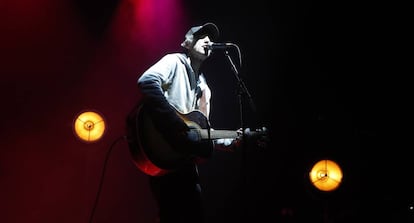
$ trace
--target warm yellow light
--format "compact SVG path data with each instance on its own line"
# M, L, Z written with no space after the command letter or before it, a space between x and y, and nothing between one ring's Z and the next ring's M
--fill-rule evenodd
M318 189L324 191L332 191L338 188L342 180L343 175L341 169L337 163L331 160L320 160L313 166L309 174L309 177L313 185Z
M84 112L79 115L75 120L74 125L74 129L76 134L81 140L89 142L93 142L98 140L101 138L105 131L105 122L101 115L95 112L89 111L88 112Z

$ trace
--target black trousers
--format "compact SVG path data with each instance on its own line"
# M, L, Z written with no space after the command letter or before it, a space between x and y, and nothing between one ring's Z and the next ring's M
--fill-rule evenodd
M193 164L189 164L189 165L169 173L163 176L150 177L150 186L159 208L159 223L205 223L204 218L204 213L201 196L201 185L200 187L197 167Z

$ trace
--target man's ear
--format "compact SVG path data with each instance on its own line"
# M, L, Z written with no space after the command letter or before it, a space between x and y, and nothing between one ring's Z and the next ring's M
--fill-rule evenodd
M188 49L192 48L191 47L192 41L188 39L187 39L185 40L181 43L181 45L182 47Z

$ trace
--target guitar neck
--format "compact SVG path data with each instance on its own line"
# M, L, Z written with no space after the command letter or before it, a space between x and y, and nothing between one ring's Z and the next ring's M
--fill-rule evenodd
M199 111L196 110L189 113L185 114L184 114L177 112L177 113L186 123L189 127L192 127L191 131L196 131L201 140L213 139L230 138L237 138L239 135L237 131L231 130L210 130L208 129L209 125L208 120L204 115L204 114Z
M212 139L231 138L236 138L240 135L236 132L238 131L226 130L212 130L208 131L207 129L198 129L195 131L198 131L199 135L201 138L202 139ZM209 133L210 131L210 135Z

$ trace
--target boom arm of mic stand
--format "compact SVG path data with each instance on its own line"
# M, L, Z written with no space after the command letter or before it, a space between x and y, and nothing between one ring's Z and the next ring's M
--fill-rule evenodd
M227 50L225 51L225 55L229 62L231 66L231 68L238 83L239 91L239 95L240 97L243 93L247 96L250 107L255 114L256 110L256 107L250 93L249 92L243 80L240 78L239 73L234 63ZM243 128L243 121L242 123L241 122ZM240 102L241 104L241 101Z

